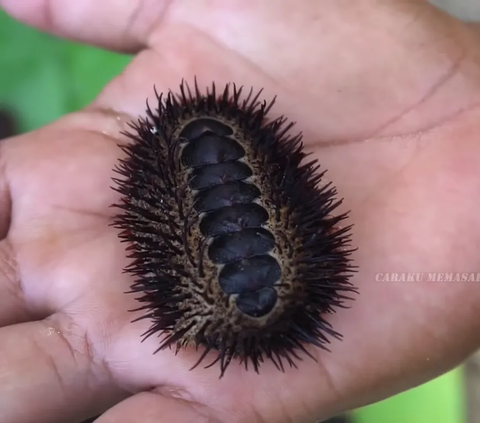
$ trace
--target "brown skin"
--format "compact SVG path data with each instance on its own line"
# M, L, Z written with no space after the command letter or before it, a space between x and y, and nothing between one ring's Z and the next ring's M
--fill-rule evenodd
M0 5L19 20L63 37L137 54L124 73L110 83L91 106L39 130L0 144L1 240L0 321L0 420L12 423L58 423L77 420L110 409L98 422L309 422L386 397L426 381L457 365L480 345L480 291L475 283L380 283L374 277L379 272L480 272L480 142L480 64L477 29L447 17L421 1L340 1L280 0L275 2L238 0L184 1L0 0ZM303 131L309 148L328 170L351 214L360 272L353 278L361 293L352 308L332 316L331 322L345 340L332 342L330 354L312 348L319 361L305 360L298 369L281 373L268 363L259 376L233 364L220 382L217 368L188 370L200 353L192 351L175 356L168 350L152 356L159 340L152 338L140 345L138 336L150 326L147 321L131 324L134 297L122 294L132 281L121 271L127 260L115 230L107 225L113 211L107 207L118 199L110 187L111 170L120 154L116 144L127 121L144 112L145 97L153 98L153 83L159 91L177 87L182 77L191 82L196 74L202 87L214 80L221 85L229 81L265 89L265 98L279 95L273 115L285 114L298 122L297 129Z

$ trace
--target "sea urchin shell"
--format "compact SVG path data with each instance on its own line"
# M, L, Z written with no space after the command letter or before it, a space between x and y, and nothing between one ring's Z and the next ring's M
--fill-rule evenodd
M171 346L181 349L188 346L205 347L194 369L212 349L219 354L213 363L220 362L221 377L234 357L247 366L250 361L257 373L261 362L267 357L283 372L285 361L295 368L299 350L313 357L304 346L312 344L325 349L330 337L341 337L322 316L343 306L349 292L356 292L349 280L352 272L349 228L337 226L348 214L331 215L342 200L335 200L336 190L329 184L318 186L325 172L320 172L316 161L305 162L301 135L291 136L287 134L293 125L281 117L268 123L265 118L273 103L260 103L253 91L241 101L242 89L229 85L217 96L214 83L204 96L195 82L195 93L182 81L179 94L157 95L158 107L154 112L147 104L147 117L132 124L131 143L122 147L126 155L115 170L122 177L114 180L123 199L116 206L122 210L113 223L120 231L120 238L129 244L131 263L125 270L135 278L130 292L139 294L140 309L154 323L145 335L164 334L158 350Z

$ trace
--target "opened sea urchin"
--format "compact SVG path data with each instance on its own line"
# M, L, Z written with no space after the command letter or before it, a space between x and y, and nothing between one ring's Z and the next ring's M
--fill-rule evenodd
M350 228L338 226L348 215L333 213L342 200L335 200L336 190L329 184L319 185L323 176L316 161L305 161L301 134L294 136L287 134L293 125L283 117L267 122L267 114L273 103L258 102L260 93L242 98L242 90L228 85L217 95L214 85L202 95L196 85L193 94L186 83L181 83L179 94L157 95L158 107L154 110L147 106L147 117L132 124L131 143L122 147L126 154L117 167L116 189L122 197L114 224L120 231L120 238L127 243L131 263L125 270L135 278L130 291L137 294L143 316L153 322L145 336L164 334L157 351L167 347L204 347L195 368L212 349L218 353L213 364L219 362L222 377L232 359L239 359L247 369L249 361L258 373L260 363L267 357L282 371L285 362L294 367L301 351L314 358L304 346L311 344L325 349L330 337L341 337L323 317L343 305L348 293L356 291L349 281L353 269L350 258Z

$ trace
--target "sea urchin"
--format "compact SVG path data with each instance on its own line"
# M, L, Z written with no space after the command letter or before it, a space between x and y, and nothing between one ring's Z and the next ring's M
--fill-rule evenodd
M266 116L273 103L259 102L253 91L241 101L242 88L228 85L217 95L214 83L205 95L201 94L196 83L194 92L182 81L179 94L157 95L158 107L153 112L147 104L147 117L131 124L134 132L126 134L133 141L122 148L126 154L115 170L122 178L115 178L116 189L122 196L113 225L120 230L120 238L129 244L131 263L125 270L135 278L130 292L139 294L140 309L154 323L145 335L165 334L157 351L175 345L177 351L186 346L205 347L194 369L211 350L219 352L213 363L220 362L221 377L233 358L238 359L247 367L250 361L257 373L261 362L267 357L283 372L285 362L295 367L301 351L312 357L304 345L312 344L325 349L330 337L341 337L322 316L343 306L349 292L356 292L349 280L352 272L349 227L338 227L348 214L331 215L342 200L335 200L336 190L330 184L318 185L324 175L316 161L304 162L302 135L292 136L287 134L293 125L283 117L267 122Z

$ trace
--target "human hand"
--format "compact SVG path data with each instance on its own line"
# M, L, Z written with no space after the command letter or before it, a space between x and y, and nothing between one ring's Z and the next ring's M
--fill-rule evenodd
M231 1L123 1L0 0L0 5L17 18L33 26L67 38L137 54L124 73L110 83L93 104L40 130L0 143L0 216L2 272L0 282L0 421L12 423L54 423L78 421L109 409L97 422L287 422L314 421L388 396L428 380L456 365L480 345L479 290L469 283L382 283L375 280L378 272L477 272L480 240L480 197L479 142L480 64L473 30L419 1L279 1L275 2ZM286 114L305 135L306 146L317 157L345 201L343 210L351 210L356 265L361 269L352 281L361 291L352 308L331 316L333 327L345 336L343 342L333 341L330 353L312 349L319 362L307 359L283 373L266 363L258 375L233 362L221 381L216 368L188 370L201 353L162 351L153 356L158 340L153 337L141 344L140 337L150 322L129 323L136 316L126 311L137 306L133 296L123 294L132 282L121 272L127 261L115 230L108 226L117 197L111 189L112 170L121 153L116 143L128 141L119 135L129 121L144 113L145 99L153 100L153 84L159 92L176 88L182 78L192 81L195 74L201 87L214 81L220 86L227 82L263 89L266 100L279 95L271 115Z

